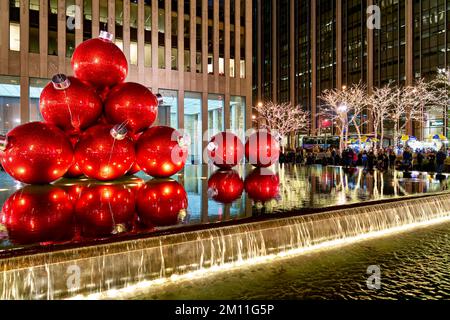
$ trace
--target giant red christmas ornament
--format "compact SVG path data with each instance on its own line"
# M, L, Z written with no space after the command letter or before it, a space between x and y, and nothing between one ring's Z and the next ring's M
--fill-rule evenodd
M249 163L256 167L264 168L270 166L278 161L280 152L280 146L278 141L269 133L267 131L261 130L249 136L246 143L245 148L245 155Z
M1 163L6 172L14 178L19 181L30 184L43 184L52 182L62 177L73 163L73 152L71 144L65 134L59 129L53 125L40 122L32 122L16 127L7 134L4 149L2 152Z
M172 128L164 126L158 126L147 129L138 140L136 146L136 157L139 167L150 176L161 178L172 176L181 170L182 170L186 162L188 152L187 147L186 138L182 136L180 132Z
M101 31L99 38L90 39L83 42L77 46L73 54L71 62L75 77L92 85L98 88L111 87L124 81L127 76L128 70L128 64L125 56L121 49L112 42L113 35L105 31Z
M228 132L223 132L213 136L207 148L209 157L213 163L217 166L222 169L229 169L237 165L242 159L244 155L244 147L242 143L238 137L232 133Z
M249 174L244 183L245 189L249 197L255 201L265 202L271 200L275 198L279 195L279 177L275 174L267 169L256 169L251 173Z
M186 192L181 184L176 181L168 179L155 179L147 182L137 193L136 206L138 215L141 223L146 227L163 226L168 226L175 225L186 217L186 210L188 206L188 201Z
M73 132L77 133L85 129L97 121L102 112L102 102L94 90L77 79L72 77L67 77L62 74L58 74L53 77L51 82L44 88L40 96L40 111L45 122L53 124L67 132Z
M125 123L129 132L135 134L143 131L151 126L156 120L158 112L158 102L157 98L149 89L142 85L137 83L130 82L128 83L122 83L116 86L109 92L108 97L105 102L105 114L108 121L112 124L116 124Z
M229 171L217 171L209 178L208 183L208 192L212 199L220 203L228 204L233 202L240 198L244 189L244 182L236 171L231 170Z
M73 205L69 198L69 196L63 189L50 185L45 186L27 186L11 195L4 204L0 216L0 223L5 225L8 231L9 238L12 242L22 244L31 244L41 242L51 242L71 239L74 230L73 219Z
M75 206L75 211L77 223L83 236L104 236L125 231L129 229L133 220L135 213L135 196L134 192L124 184L115 184L113 185L96 185L83 188Z
M127 136L125 127L108 125L97 125L85 131L81 137L75 149L75 160L83 173L88 177L103 181L113 180L124 176L131 167L135 161L134 142Z

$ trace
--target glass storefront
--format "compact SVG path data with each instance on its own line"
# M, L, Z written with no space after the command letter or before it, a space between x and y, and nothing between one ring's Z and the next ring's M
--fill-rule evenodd
M169 126L173 128L178 129L178 92L174 90L170 90L160 89L158 94L161 94L163 98L163 103L159 107L159 111L158 116L160 125L164 125Z
M223 115L224 105L224 95L209 94L208 97L208 141L213 136L218 133L224 131L224 119Z
M0 76L0 134L4 135L16 126L21 123L20 114L20 81L19 77L4 76Z
M29 109L30 121L41 121L42 117L39 108L39 101L41 93L44 87L48 84L49 80L48 79L30 78L29 90L30 100Z
M202 163L202 97L200 93L186 92L184 102L184 125L185 133L189 135L191 140L188 163L197 164Z

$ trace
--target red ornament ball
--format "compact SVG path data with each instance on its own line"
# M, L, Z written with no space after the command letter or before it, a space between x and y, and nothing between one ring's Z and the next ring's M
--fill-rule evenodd
M246 179L244 185L247 193L249 197L255 201L266 202L275 198L279 195L279 183L280 185L279 176L267 169L262 169L258 168L253 171Z
M254 166L260 168L264 168L269 167L278 161L280 153L280 145L278 141L271 134L266 131L259 131L249 136L245 145L245 155L248 162Z
M94 89L86 85L78 79L60 74L54 76L52 80L43 90L40 97L40 111L45 122L53 124L57 126L66 132L72 133L73 132L77 133L95 123L102 113L102 102L96 93Z
M244 189L244 182L236 171L232 170L228 171L217 171L209 178L208 183L208 193L212 199L220 203L227 204L231 203L235 201L240 198Z
M147 174L154 177L161 178L170 177L182 170L186 162L188 151L185 141L185 137L182 136L180 132L172 128L164 126L158 126L147 129L138 140L136 146L136 157L139 167Z
M71 144L63 131L53 125L40 122L31 122L15 128L6 135L6 145L4 151L2 151L1 163L6 172L14 178L19 181L30 184L46 184L61 178L67 171L73 162L73 150Z
M188 200L186 192L181 184L176 181L169 179L155 179L147 182L138 192L136 202L136 206L140 222L147 227L176 225L185 218L188 205Z
M214 136L211 140L207 147L208 155L212 162L218 167L222 169L230 169L235 166L239 164L242 159L244 155L244 146L238 137L232 133L228 132L223 132Z
M129 132L135 134L143 131L150 127L156 120L158 113L158 101L155 95L146 87L137 83L130 82L126 83L122 83L114 87L110 92L105 102L105 114L109 123L114 124L118 124L125 123Z
M103 181L113 180L124 176L131 167L135 161L135 157L134 142L125 134L114 135L116 126L108 125L97 125L85 131L81 137L75 149L75 160L83 173L88 177Z
M96 185L83 188L75 206L75 213L78 225L83 236L94 237L104 236L122 232L128 230L131 225L135 215L135 192L124 184L115 184L113 185Z
M9 238L12 242L20 244L28 244L69 240L73 235L74 228L73 219L73 205L68 195L63 189L50 185L44 186L27 186L11 195L4 204L0 216L0 223L5 225L8 231Z
M96 88L100 88L111 87L122 82L126 79L128 72L128 64L125 56L121 49L112 42L112 35L102 30L98 38L90 39L83 42L77 46L73 54L71 62L75 77L81 80L89 83Z

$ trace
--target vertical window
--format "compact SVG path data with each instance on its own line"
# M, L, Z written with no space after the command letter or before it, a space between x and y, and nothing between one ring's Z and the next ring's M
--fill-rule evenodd
M202 145L202 98L200 93L186 92L184 102L184 129L187 134L189 134L191 141L188 161L192 164L198 164L202 162L202 152L203 154Z
M196 3L196 35L196 72L198 73L202 73L202 37L203 33L202 28L202 2L201 0L197 0Z
M165 1L163 0L158 0L158 66L161 70L165 68Z
M17 0L10 0L9 15L9 49L13 51L20 51L20 2Z
M29 107L30 121L40 121L43 119L42 118L39 107L40 96L43 89L48 83L49 81L48 79L30 78L29 91L29 95L30 99L29 102Z
M225 10L224 6L225 6L224 0L219 0L219 75L225 75L225 21Z
M137 3L130 3L130 63L133 65L137 65L137 59L138 61L137 54L137 35L138 21L137 23L138 17L138 7Z
M92 0L84 0L83 7L83 39L86 40L90 39L92 36Z
M58 0L49 0L48 21L48 55L55 55L55 57L58 53L57 27L58 7Z
M74 23L70 25L71 26L66 25L66 57L72 57L72 55L75 49L75 20ZM68 21L69 17L73 18L74 20L76 17L75 0L67 0L65 1L66 5L66 21Z
M185 0L184 24L184 71L186 72L190 72L191 70L190 47L190 41L191 37L190 32L190 23L191 19L190 14L190 2L189 0ZM194 17L191 18L194 19Z
M163 103L159 107L159 111L158 115L159 119L159 125L164 125L169 126L173 128L178 129L178 92L173 90L168 90L160 89L159 92L163 98Z
M100 30L107 30L108 14L108 1L100 1L100 15L99 19L100 23Z
M178 1L176 0L172 0L171 5L171 69L174 70L178 70Z
M30 0L29 5L29 10L30 8L29 15L29 52L32 53L39 53L40 49L39 44L39 19L40 1L38 0Z
M123 0L116 0L115 3L115 29L114 27L115 32L114 37L114 41L117 46L123 50Z
M210 0L208 0L208 32L207 36L208 46L208 73L213 75L214 71L214 43L213 22L213 13L214 1Z
M145 67L151 67L152 63L152 48L151 43L152 35L151 37L152 23L152 10L150 5L145 4L144 11L144 63Z
M245 78L246 76L245 71L246 73L245 66L246 68L245 53L245 40L246 36L245 31L245 17L246 13L245 0L240 0L241 2L240 6L241 12L241 27L240 36L241 38L240 43L241 49L240 47L241 52L240 57L241 55L240 68L240 78Z
M235 39L236 29L235 22L236 18L235 15L236 9L235 11L236 0L230 0L230 69L229 71L230 77L235 77L235 67L236 69L235 62L235 52L236 48L235 43L236 37Z
M20 116L20 80L18 77L0 76L0 134L4 135L9 132L13 128L21 123Z
M224 106L224 98L222 95L210 94L208 96L208 141L213 136L218 133L224 130L223 112Z

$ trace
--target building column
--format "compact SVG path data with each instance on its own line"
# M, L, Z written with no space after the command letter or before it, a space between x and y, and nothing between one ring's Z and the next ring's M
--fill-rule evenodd
M58 0L58 11L57 18L58 16L57 29L57 33L58 45L57 43L58 51L58 72L65 74L66 72L66 30L67 26L66 17L66 13L65 0Z
M151 21L152 25L151 29L151 33L152 41L151 39L152 47L152 64L151 69L152 67L151 78L151 85L154 91L154 92L158 92L159 87L158 86L158 68L159 60L158 62L159 45L158 34L159 30L158 23L158 0L152 0L151 5L152 15L152 19ZM128 1L130 0L125 0Z
M317 134L316 130L316 126L317 120L316 122L317 106L317 55L316 53L317 49L316 22L316 0L311 0L311 80L312 84L311 93L311 122L310 131L312 135Z
M39 76L42 78L48 78L48 0L40 0L39 15L39 44L40 42L39 49L40 53L39 57L40 69Z
M256 18L257 20L253 22L256 23L257 31L257 43L259 44L257 47L257 101L255 101L255 104L261 102L262 102L262 44L261 46L262 40L262 18L261 20L262 14L262 0L257 0L257 16Z
M108 10L107 27L107 31L112 34L115 34L115 0L108 0Z
M367 28L367 77L366 82L367 80L367 85L368 95L372 95L373 91L374 81L374 30L370 28ZM373 120L372 115L369 111L368 121L369 119L368 128L369 133L373 132L374 128L373 127ZM367 6L369 7L373 5L373 0L367 0ZM370 14L367 14L367 18L368 18Z
M342 73L343 71L343 30L342 26L343 22L342 11L342 0L336 0L336 88L341 89L343 85Z
M277 53L278 49L277 28L277 0L272 0L272 38L271 36L272 42L272 97L272 101L277 103L278 99L278 90L277 86L278 82L277 72L278 68L277 69L278 64Z
M75 34L75 45L76 47L83 42L83 24L84 16L83 18L84 6L84 1L82 0L75 0L75 5L81 10L78 12L81 16L77 16L77 12L75 12L75 25L76 23ZM77 19L81 19L78 21L76 21Z
M100 14L99 1L101 0L92 0L92 38L94 38L98 37L99 33L100 25ZM127 0L124 0L124 4L125 2Z
M139 83L145 83L145 26L144 28L145 22L145 12L144 1L139 1L138 4L137 35L137 57L138 73L137 78Z
M252 110L253 106L252 95L252 83L253 79L252 74L253 39L252 8L252 0L245 0L246 7L245 24L245 34L246 48L245 52L246 56L245 58L246 62L245 64L246 68L245 77L245 81L247 89L246 93L246 109L245 114L247 115L245 118L245 125L247 129L252 128Z
M290 101L293 107L296 105L295 83L296 75L295 77L296 69L296 64L295 49L296 45L295 28L295 0L290 0L290 39L289 43L290 47Z
M190 71L192 75L196 74L196 66L197 68L196 59L197 55L196 40L197 35L196 32L197 19L196 6L196 2L202 0L191 0L190 3L190 13L184 13L186 14L190 14L190 19L189 17L190 25L190 63L191 67Z
M224 21L225 48L224 57L225 61L224 65L225 79L225 86L224 109L224 129L226 130L230 129L230 124L231 126L230 119L230 0L225 0L224 5L224 10L225 14Z
M413 44L414 38L413 31L414 33L414 18L413 14L414 6L413 0L405 0L405 22L405 35L406 39L405 54L405 65L406 85L408 86L414 84L414 76L413 72L414 58ZM414 125L412 120L409 120L406 127L406 131L408 135L414 135Z
M172 47L171 26L172 25L171 20L171 14L172 10L171 6L171 1L166 0L165 3L165 30L164 34L165 38L165 69L168 70L172 70L171 51Z
M9 1L0 1L0 28L3 32L0 32L0 74L8 74L9 58Z
M29 0L20 0L20 67L20 120L22 124L29 122L29 41L28 43L29 35ZM27 41L23 41L24 38ZM9 22L9 16L8 19Z

